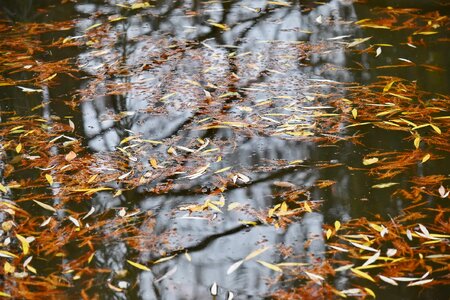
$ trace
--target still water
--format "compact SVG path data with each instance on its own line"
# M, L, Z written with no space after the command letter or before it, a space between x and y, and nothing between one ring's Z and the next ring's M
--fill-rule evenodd
M189 1L158 1L142 2L112 1L1 0L2 30L0 34L3 58L16 50L22 52L34 72L3 69L2 80L10 79L25 87L42 90L34 93L8 85L0 87L0 122L9 122L13 116L38 116L48 122L72 123L72 134L81 144L78 156L90 157L89 163L83 166L89 176L74 180L89 180L102 173L96 183L112 189L89 194L81 201L69 201L71 195L64 192L66 182L59 182L50 189L38 186L4 195L7 200L18 201L30 214L42 214L42 208L21 198L44 194L52 199L48 204L84 214L93 206L98 216L85 219L90 223L119 219L122 211L143 213L151 217L138 222L139 232L116 236L117 227L104 225L91 242L95 252L86 253L79 238L64 245L64 257L37 260L33 265L43 274L53 274L58 264L68 284L55 298L77 299L85 296L103 299L212 299L210 288L216 282L218 286L218 299L225 299L230 291L236 299L270 299L277 290L289 291L304 284L255 260L272 263L299 262L311 268L320 268L327 255L327 240L324 236L324 224L344 223L353 219L385 220L402 214L407 204L394 194L392 188L372 189L381 182L395 181L401 188L411 187L411 178L437 174L448 177L449 164L448 153L440 152L441 160L411 166L392 179L381 181L362 167L362 158L377 151L403 151L410 148L412 141L405 141L404 132L383 130L374 126L346 128L344 123L333 121L336 99L346 99L351 93L348 87L355 84L368 85L387 75L413 82L421 90L446 95L450 92L448 28L434 28L439 33L410 38L417 28L408 28L409 20L434 12L447 17L449 4L429 1ZM447 289L440 285L429 288L369 284L379 299L448 299ZM283 203L286 199L308 201L313 209L285 223L266 219L267 209ZM3 159L17 168L8 180L35 180L43 169L21 168L10 152ZM72 262L91 253L89 268L105 271L82 273L92 281L77 280L69 270ZM329 283L339 291L352 288L351 274L340 272ZM55 146L42 150L49 159L67 152ZM147 265L156 261L148 272L131 267L127 260ZM127 243L127 237L139 233L138 245ZM364 19L386 20L379 29ZM266 250L255 259L243 258L261 248ZM100 177L121 171L120 180ZM68 212L58 211L54 217L63 220ZM234 271L229 268L242 259L243 263ZM353 143L348 137L360 136L360 143ZM23 37L23 44L7 44L19 38ZM145 144L132 144L137 137ZM144 184L135 184L144 177L148 179ZM26 81L41 76L34 84ZM53 62L51 72L44 69ZM49 30L46 24L58 24ZM355 281L363 287L368 282Z

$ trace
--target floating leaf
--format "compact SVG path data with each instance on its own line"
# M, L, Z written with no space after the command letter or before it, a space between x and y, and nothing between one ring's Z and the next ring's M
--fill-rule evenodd
M259 260L257 260L257 262L268 268L277 272L282 272L282 269L276 265L263 261Z
M305 271L304 272L310 279L319 284L320 284L321 281L325 281L325 280L322 276L315 274Z
M75 226L80 227L80 224L78 220L71 216L68 217L69 219Z
M437 126L433 124L430 124L430 125L433 129L434 130L439 134L443 134L442 133L441 129Z
M22 145L20 142L16 147L15 149L17 153L20 153L22 149Z
M146 271L151 271L149 270L151 269L146 266L139 263L134 262L129 260L127 260L128 263L133 266L139 269Z
M332 230L330 229L329 228L326 232L326 236L327 240L332 236Z
M156 264L170 260L177 256L176 254L174 255L162 258L159 259L153 262L153 264Z
M378 252L379 250L373 248L365 245L359 244L354 242L350 242L352 245L361 249L374 252Z
M351 112L354 119L356 119L358 114L358 112L356 108L353 108Z
M412 241L413 238L412 235L411 231L408 229L406 230L406 234L408 238L408 239Z
M56 209L51 206L37 200L33 200L34 202L43 208L50 211L55 212L56 212Z
M354 268L349 269L356 275L359 277L367 279L373 282L375 282L375 281L370 275L366 273L361 271Z
M27 240L27 239L22 236L18 234L16 234L17 239L21 242L23 253L25 255L27 255L29 251L29 244Z
M341 228L341 224L337 219L334 223L335 230L337 231Z
M378 57L382 52L382 48L380 47L379 46L376 50L376 54L375 57Z
M381 252L379 251L377 252L366 261L363 265L364 266L370 265L371 264L375 262L380 256Z
M67 161L70 161L76 158L77 154L75 152L71 151L65 156L65 160Z
M245 257L244 260L245 261L249 260L263 253L269 249L271 248L269 247L264 247L259 249L258 249L252 252Z
M399 285L398 284L396 281L388 277L382 275L378 275L379 278L385 282L395 286Z
M232 273L240 267L244 261L245 260L240 260L236 262L229 267L227 271L227 275L231 274Z
M364 288L364 289L368 295L373 296L371 297L376 298L376 296L374 292L372 290L368 288Z
M378 162L380 160L376 157L371 158L363 159L363 165L370 165Z
M448 195L450 194L450 191L447 191L446 193L446 189L441 185L438 190L439 194L441 198L445 198L449 196Z
M49 184L52 185L53 185L53 181L54 183L53 178L50 174L45 174L45 177Z
M332 245L329 245L329 247L338 251L344 252L348 252L350 251L344 248Z
M426 280L422 280L414 282L409 283L408 286L412 286L423 285L429 283L433 281L433 279L424 279Z
M427 154L423 157L421 162L424 163L430 159L431 155L429 154Z
M95 212L95 207L91 207L90 211L81 219L83 220L90 216L91 215Z
M421 139L420 137L416 137L414 140L414 145L416 149L418 149L420 145Z
M44 222L43 221L40 225L40 227L43 227L49 224L52 219L52 217L47 218Z
M10 252L2 250L0 250L0 257L13 258L18 258L18 256Z
M310 213L312 212L312 210L308 203L306 201L304 203L303 201L303 205L305 210L306 211Z
M4 185L0 183L0 191L1 191L6 194L7 192L7 190Z
M352 42L347 45L348 48L354 47L371 39L373 37L368 37L366 38L358 38L356 39Z

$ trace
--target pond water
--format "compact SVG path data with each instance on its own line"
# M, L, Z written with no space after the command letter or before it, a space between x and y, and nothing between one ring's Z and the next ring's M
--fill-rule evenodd
M149 1L126 1L4 0L0 5L0 95L2 234L2 292L19 298L92 299L295 299L350 297L388 299L448 299L448 234L449 124L450 61L448 4L428 1ZM373 268L354 269L372 257ZM214 282L218 287L218 297L210 295ZM397 254L385 256L388 249L396 249ZM23 243L21 237L35 237Z

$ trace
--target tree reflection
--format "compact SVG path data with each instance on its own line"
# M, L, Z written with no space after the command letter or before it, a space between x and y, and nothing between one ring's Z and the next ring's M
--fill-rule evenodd
M315 144L308 143L289 142L281 138L266 138L237 133L227 129L196 130L197 122L208 115L218 115L220 119L225 120L244 115L237 106L253 106L262 100L282 96L293 99L307 99L318 92L325 93L334 89L324 84L318 88L308 87L308 79L326 78L351 81L353 75L342 70L335 78L322 69L325 63L346 66L344 49L315 54L308 58L302 48L282 45L301 45L301 41L318 43L337 36L356 34L346 21L357 19L352 4L335 1L319 6L305 6L294 0L289 7L275 8L263 1L228 1L206 4L199 1L158 1L154 8L127 15L127 19L111 26L106 33L104 40L96 45L96 49L80 54L80 62L87 72L96 77L82 88L84 127L91 148L96 151L113 151L123 139L137 133L145 139L162 140L173 144L190 146L196 138L209 139L226 153L222 166L235 166L245 172L268 161L321 160L313 155ZM192 263L180 256L163 268L157 269L154 277L142 274L139 294L151 298L163 294L166 299L207 298L209 285L215 280L223 288L253 295L266 294L267 288L263 280L257 279L270 274L252 266L245 266L234 276L226 276L226 270L233 263L252 251L264 235L270 245L280 243L294 246L306 262L315 263L307 257L320 255L324 250L323 240L317 238L305 253L301 253L302 245L313 236L321 236L323 217L317 213L309 215L300 223L287 228L285 233L260 226L249 228L234 225L247 216L226 213L213 220L187 220L164 216L184 204L202 202L217 180L213 175L174 186L166 195L153 192L157 184L165 184L167 177L155 178L150 187L121 195L121 203L137 203L144 209L158 211L157 233L175 229L180 237L187 235L193 239L192 246L184 246L192 256ZM230 201L239 201L260 209L273 206L278 200L273 197L273 180L283 180L307 187L312 186L320 174L318 168L286 170L288 172L258 172L253 174L251 184L224 193L224 197ZM112 14L120 11L111 4L95 6L82 4L76 6L80 12L102 11ZM161 290L149 282L176 265L178 270L171 279L161 281ZM105 15L98 20L79 20L79 35L90 25L105 21ZM107 197L97 197L98 205L108 206L117 201ZM331 31L321 23L339 20ZM225 31L211 24L227 24L230 29ZM164 147L155 146L153 153L164 151ZM282 110L286 102L272 104ZM348 183L344 174L338 185ZM190 161L184 160L185 166L189 167ZM228 92L228 97L218 98Z

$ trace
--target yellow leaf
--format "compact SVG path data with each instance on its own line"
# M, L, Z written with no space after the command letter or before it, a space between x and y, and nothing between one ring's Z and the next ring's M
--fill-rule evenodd
M337 219L334 223L335 229L337 231L340 229L341 225L341 224Z
M30 265L26 265L26 268L31 272L35 274L37 274L37 270L33 267Z
M155 158L150 158L150 163L152 167L156 169L157 167L158 169L158 165L157 162Z
M208 201L207 206L214 210L218 212L222 212L218 207L210 202L209 203Z
M371 158L363 159L363 165L370 165L378 162L380 160L376 157Z
M376 230L376 231L380 232L384 229L382 227L378 225L373 223L369 223L369 226Z
M398 184L400 184L395 182L391 182L389 183L377 184L372 186L372 188L376 188L380 189L390 187Z
M1 191L6 194L7 192L7 188L6 190L5 186L2 186L4 185L0 183L0 191Z
M127 260L128 263L133 266L139 269L146 271L151 271L149 270L151 269L146 266L129 260Z
M385 93L389 91L394 83L397 81L394 80L390 82L383 88L383 92Z
M0 296L4 297L11 298L11 295L3 292L0 292Z
M96 23L98 24L95 24L87 28L85 31L89 31L89 30L93 29L102 25L101 23Z
M15 149L17 153L20 153L22 149L22 145L20 142L16 147Z
M288 209L288 207L285 201L283 201L281 205L280 210L282 212L286 212Z
M431 127L439 134L441 134L442 133L440 128L437 126L433 124L430 124Z
M215 27L219 28L225 31L229 30L230 28L225 24L215 23L211 23L209 24Z
M131 8L132 10L146 8L151 7L151 5L147 2L139 2L137 3L133 3L131 6Z
M326 236L327 240L332 236L332 230L330 229L329 228L326 232Z
M15 271L15 267L10 264L9 262L5 262L4 267L4 271L6 274L11 273L13 273Z
M356 119L358 114L357 109L355 108L353 108L351 112L354 119Z
M364 288L364 289L368 295L373 296L371 297L376 298L376 296L374 292L372 290L368 288Z
M0 250L0 257L18 258L18 256L10 252L2 250Z
M312 212L312 210L308 203L305 201L304 203L304 207L305 211L310 212Z
M156 264L170 260L176 256L176 254L171 256L170 256L159 259L153 262L153 264Z
M426 154L422 159L422 163L424 163L430 159L431 155L430 154Z
M50 211L55 212L56 212L56 209L51 206L37 200L33 200L34 202L43 208Z
M45 177L49 184L52 185L53 185L53 181L54 183L52 176L48 174L46 174Z
M431 35L439 33L435 31L424 31L420 32L414 33L414 35Z
M214 172L214 174L216 174L224 172L232 168L230 167L226 167L221 169L220 169Z
M282 269L279 267L275 265L264 261L258 260L257 261L257 262L268 268L277 272L282 272Z
M22 236L18 234L16 234L16 236L21 243L22 245L23 254L25 255L28 254L29 250L29 244L27 240Z
M90 263L95 255L95 251L89 256L88 261L88 265Z
M421 141L421 138L420 137L416 137L414 140L414 145L416 149L418 149Z
M54 74L43 80L41 81L44 82L49 81L56 77L57 75L57 73Z
M366 273L353 268L350 269L350 270L359 277L370 280L370 281L375 282L375 281L370 275Z
M91 183L97 178L98 174L94 174L96 175L92 175L89 179L87 183Z
M269 249L271 247L264 247L259 249L258 249L252 252L244 258L245 261L249 260L261 254Z

